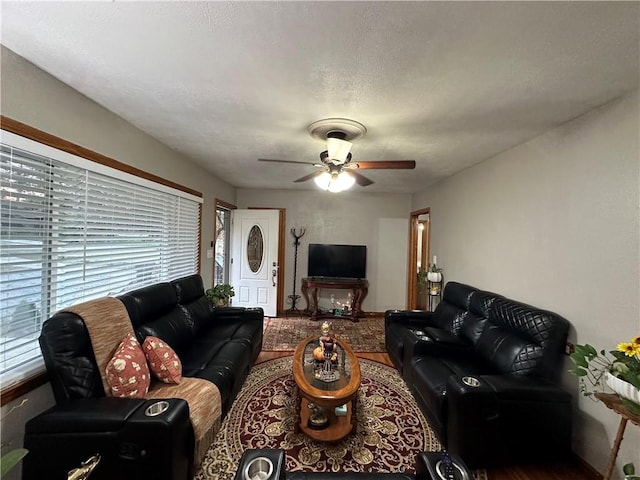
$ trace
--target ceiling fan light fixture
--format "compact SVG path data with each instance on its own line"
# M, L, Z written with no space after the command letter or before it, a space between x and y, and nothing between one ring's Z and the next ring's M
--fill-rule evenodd
M347 172L323 172L323 173L315 177L314 181L319 188L335 193L341 192L350 188L355 184L355 177Z
M328 190L332 192L339 192L350 189L354 185L356 180L354 176L348 173L343 171L337 175L337 179L333 179L332 183L329 185Z
M336 160L340 161L342 163L346 162L348 155L349 155L352 144L351 142L338 138L332 137L327 138L327 150L329 159Z
M314 178L314 181L319 188L323 190L327 190L332 180L332 175L328 172L322 172L322 173Z

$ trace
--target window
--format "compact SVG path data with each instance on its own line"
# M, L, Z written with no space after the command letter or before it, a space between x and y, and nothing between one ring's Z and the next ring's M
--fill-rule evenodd
M21 380L42 368L38 338L42 322L56 311L70 305L105 295L117 295L138 287L195 273L199 266L200 198L171 188L70 154L3 131L1 140L0 183L0 372L3 388Z
M215 243L214 280L214 284L229 283L230 277L230 248L231 226L231 210L236 207L216 199L215 236Z

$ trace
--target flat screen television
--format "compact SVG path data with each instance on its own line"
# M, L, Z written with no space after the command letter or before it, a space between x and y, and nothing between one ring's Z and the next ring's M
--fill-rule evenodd
M361 245L309 244L308 259L308 276L313 277L351 278L362 279L366 278L366 246Z

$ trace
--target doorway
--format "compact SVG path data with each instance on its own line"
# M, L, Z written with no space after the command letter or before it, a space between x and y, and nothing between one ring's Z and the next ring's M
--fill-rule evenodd
M285 209L250 208L246 210L236 209L232 211L231 248L231 283L237 293L232 305L248 307L262 307L266 316L274 317L281 313L283 308L284 247L283 238L285 220Z
M427 208L411 212L410 217L409 247L408 282L407 307L410 309L423 310L427 310L428 296L428 291L425 278L421 275L419 280L419 273L427 271L429 263L430 253L430 233L431 229L430 214L430 208Z

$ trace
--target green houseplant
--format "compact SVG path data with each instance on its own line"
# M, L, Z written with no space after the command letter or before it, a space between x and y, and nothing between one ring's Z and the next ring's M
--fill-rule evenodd
M618 343L616 350L607 352L603 349L598 352L591 344L577 345L570 357L575 366L568 371L580 378L580 392L589 398L597 391L603 391L605 384L617 393L625 406L634 412L640 412L640 359L640 336L636 336L629 342Z
M231 297L235 296L234 288L229 284L224 283L220 284L216 284L213 288L206 290L205 294L210 300L214 306L227 306Z

